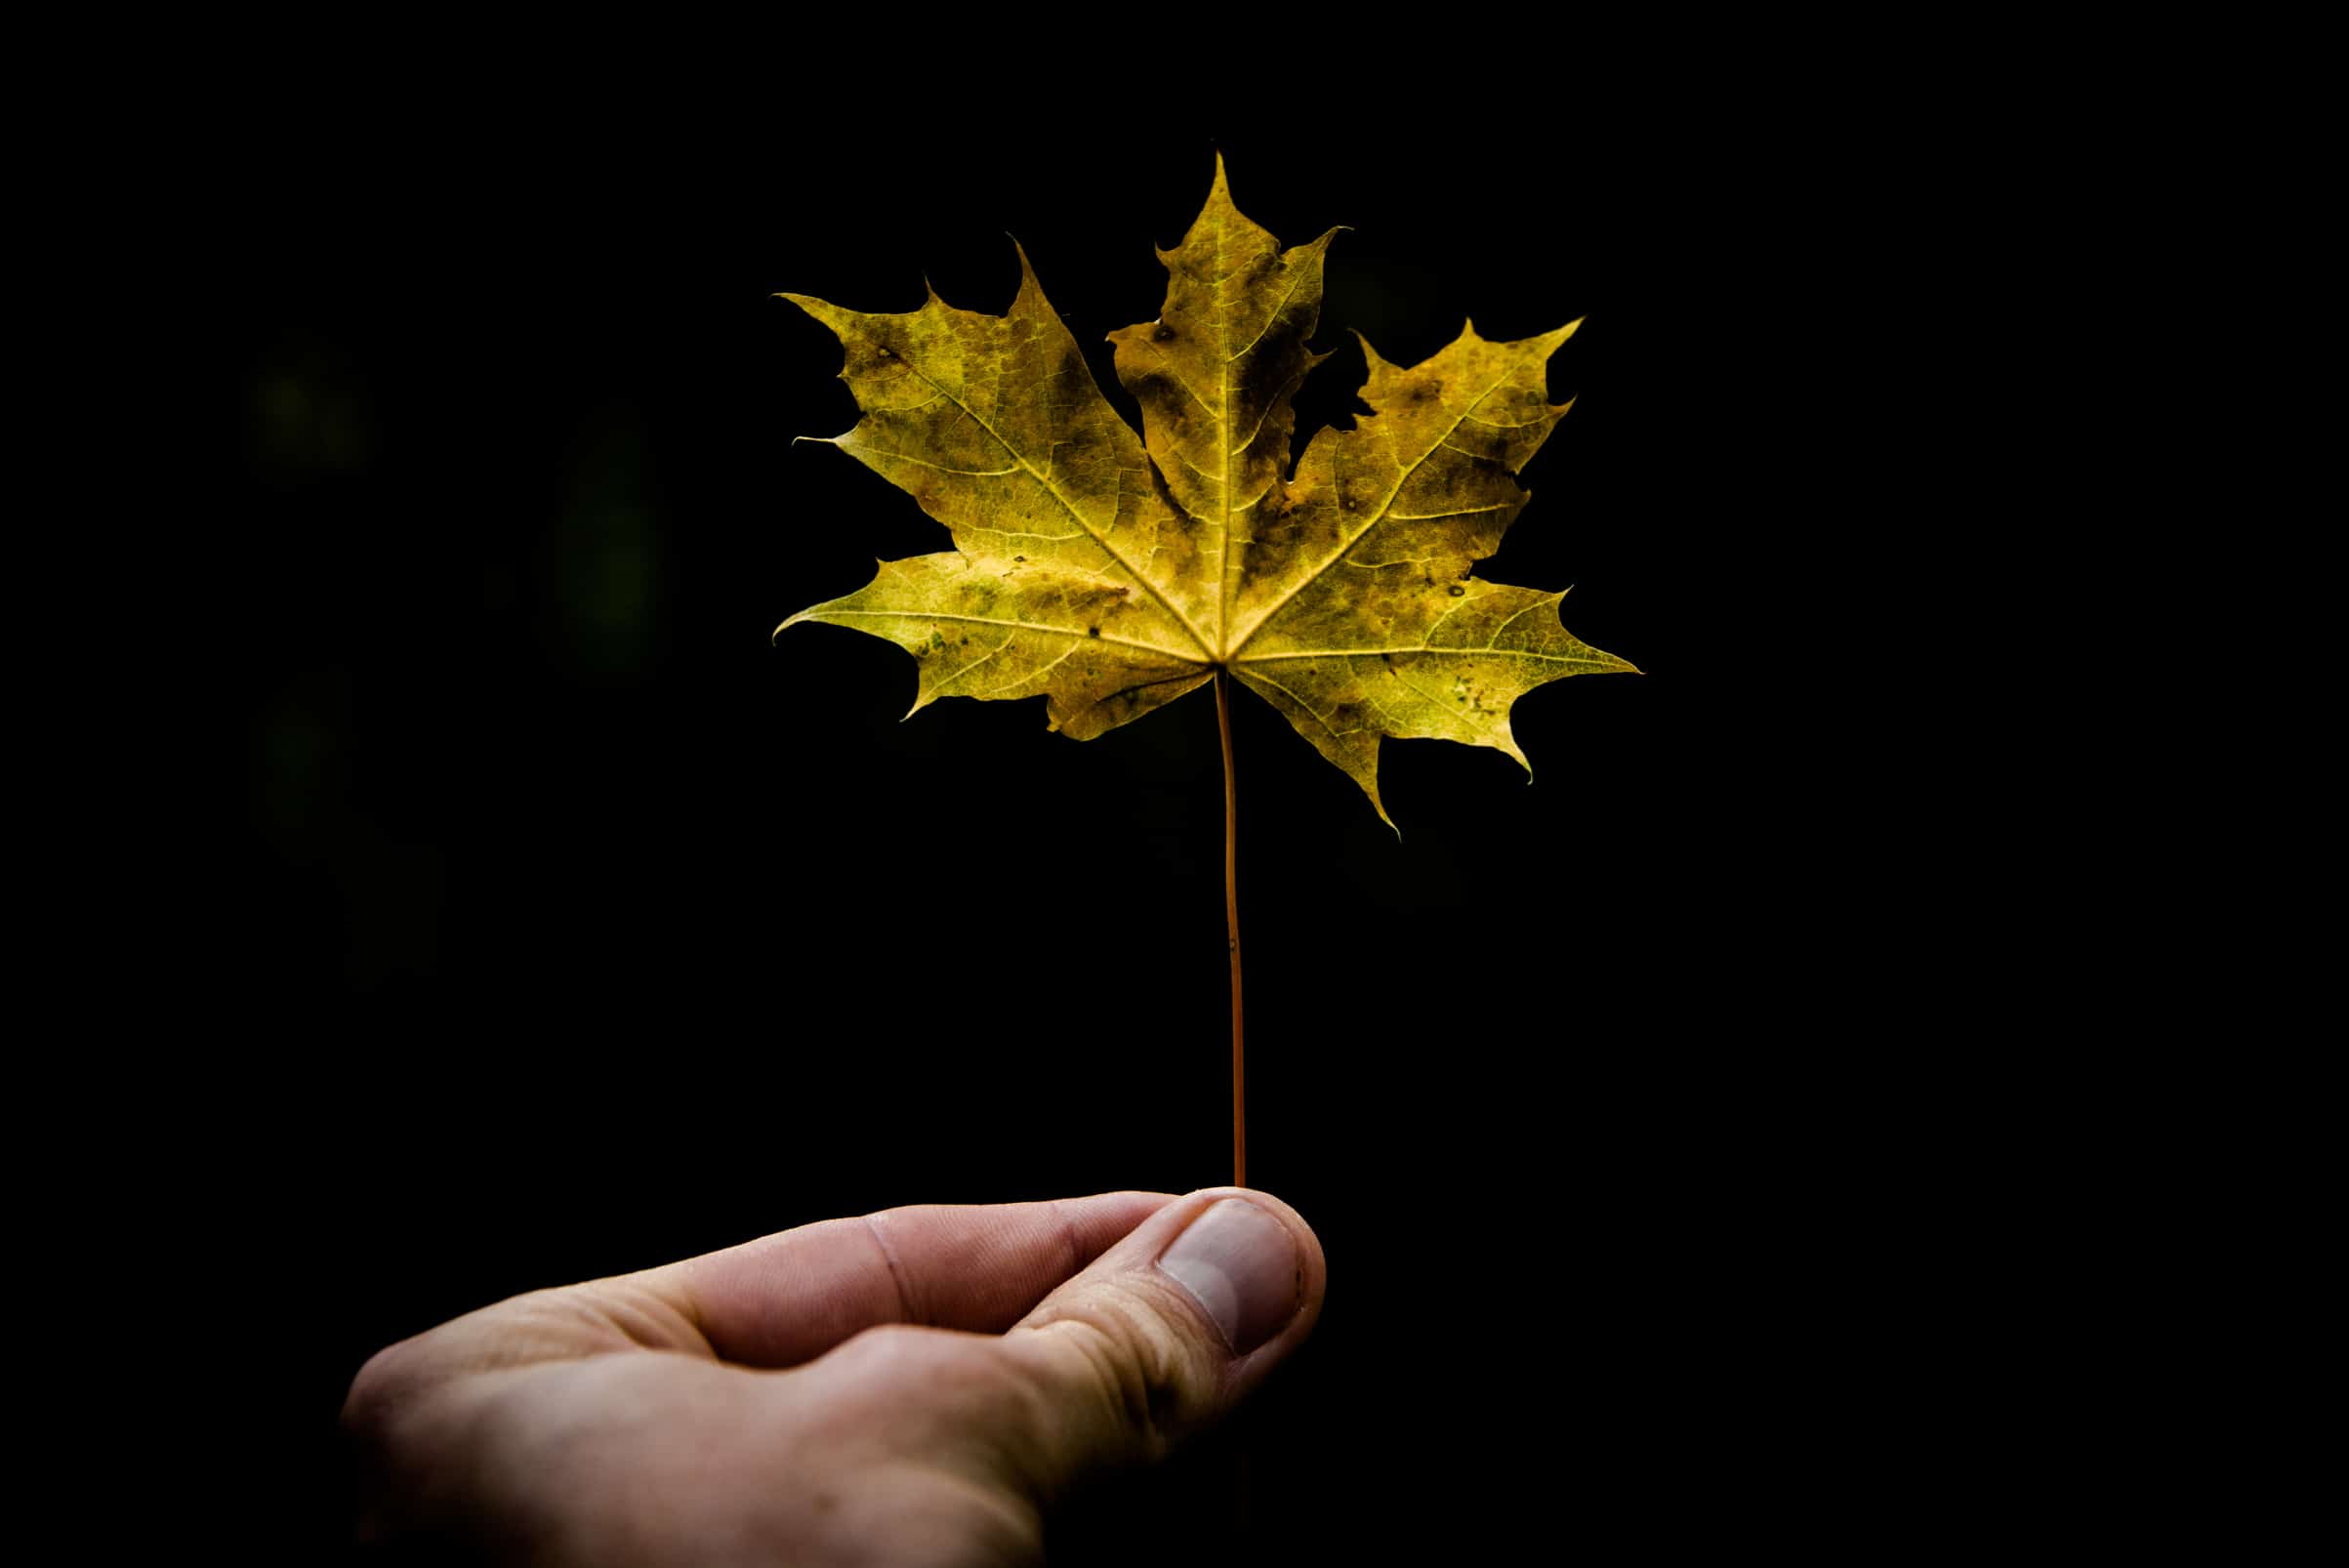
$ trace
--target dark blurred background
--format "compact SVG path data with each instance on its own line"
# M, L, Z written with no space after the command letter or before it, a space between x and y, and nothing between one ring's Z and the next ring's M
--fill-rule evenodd
M331 1551L343 1525L334 1416L349 1377L373 1348L512 1292L657 1262L833 1214L1229 1179L1219 760L1210 692L1086 745L1047 733L1040 704L942 702L903 723L914 665L879 640L778 621L946 538L906 495L821 444L855 421L831 335L772 293L799 290L865 309L1010 302L1015 234L1122 411L1103 334L1158 312L1167 246L1197 213L1219 145L1241 208L1291 244L1341 223L1298 432L1350 417L1362 330L1389 360L1415 362L1474 322L1497 340L1587 318L1550 372L1576 408L1524 476L1535 498L1484 576L1573 593L1566 624L1648 673L1558 682L1516 707L1534 784L1497 753L1389 742L1381 765L1398 842L1348 782L1251 694L1235 695L1254 1181L1298 1205L1326 1242L1333 1285L1321 1335L1246 1419L1262 1561L1489 1553L1570 1507L1587 1537L1666 1542L1820 1499L1741 1477L1810 1419L1781 1330L1861 1307L1812 1298L1819 1261L1867 1240L1817 1135L1853 1072L1785 999L1815 980L1801 907L1804 819L1780 808L1861 784L1801 773L1803 649L1783 625L1818 460L1761 428L1774 390L1810 378L1791 292L1862 267L1812 226L1844 198L1773 122L1693 92L1499 115L1473 92L1389 115L985 112L965 129L800 101L705 119L606 100L558 107L445 95L248 107L204 205L223 281L207 317L238 601L223 636L250 787L223 968L257 1049L219 1070L252 1117L211 1159L241 1178L250 1264L297 1320L272 1348L259 1538ZM1174 1470L1106 1488L1067 1525L1058 1561L1229 1560L1213 1448Z

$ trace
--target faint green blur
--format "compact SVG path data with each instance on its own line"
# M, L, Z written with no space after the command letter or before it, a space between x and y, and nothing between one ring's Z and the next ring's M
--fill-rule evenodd
M365 470L376 459L381 441L379 423L367 389L344 356L329 344L297 334L271 347L255 368L249 384L247 419L250 467L256 478L272 489L294 489L318 480L348 476Z
M661 516L646 434L634 408L614 404L595 411L584 421L567 453L563 500L554 528L541 550L539 569L544 594L541 629L549 657L572 676L600 684L636 684L650 678L662 654L666 631L668 561L661 543Z

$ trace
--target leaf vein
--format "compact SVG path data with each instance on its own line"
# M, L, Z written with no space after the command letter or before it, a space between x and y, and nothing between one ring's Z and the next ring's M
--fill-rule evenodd
M1431 708L1459 730L1469 735L1476 735L1476 729L1457 715L1452 705L1447 705L1440 693L1431 693L1408 678L1400 669L1390 671L1394 680L1429 703Z
M1340 739L1354 731L1341 732L1335 729L1321 714L1308 702L1292 689L1268 677L1257 675L1252 678L1279 690L1297 704L1321 727L1335 739Z
M1289 289L1267 316L1262 326L1249 343L1226 357L1226 363L1235 362L1252 350L1267 333L1274 322L1278 320L1303 280L1304 268L1290 268L1292 279Z
M1498 511L1507 510L1511 503L1500 503L1490 506L1467 508L1431 514L1405 514L1387 513L1385 520L1401 521L1423 520L1439 520L1446 517L1469 516Z
M976 471L957 469L917 457L905 452L886 451L874 447L866 447L872 454L878 457L916 464L938 472L968 476L995 476L1019 472L1018 466L989 471Z
M1174 615L1193 639L1204 655L1210 646L1195 625L1160 587L1127 560L1101 530L1097 531L1053 483L1037 473L1020 452L974 410L940 384L909 365L913 373L950 398L1002 447L1019 467L1026 469L1046 490L1100 546L1111 558Z
M871 618L929 620L1009 627L1076 639L1131 646L1192 664L1208 663L1190 653L1105 633L1095 636L1088 632L1022 621L947 612L854 609L832 611L824 618L834 619L855 616Z
M1337 562L1350 553L1352 548L1387 517L1388 510L1413 474L1433 455L1433 451L1450 443L1442 439L1403 471L1379 513L1301 581L1277 599L1254 623L1226 657L1234 658L1268 622ZM1469 410L1479 405L1506 378L1504 374L1468 404ZM1455 430L1465 415L1464 410L1450 429Z
M1407 646L1302 650L1257 654L1235 661L1251 668L1263 663L1326 659L1384 658L1391 655L1414 654L1454 657L1490 658L1567 664L1587 664L1594 661L1583 654L1553 654L1525 649L1504 649L1486 646L1430 646L1422 644Z
M1014 640L1008 637L1004 641L978 659L961 668L932 687L930 694L933 698L946 693L948 688L965 680L972 673L997 657Z
M1069 649L1043 668L1029 674L988 688L984 691L965 693L976 700L981 700L998 692L1031 681L1040 681L1078 650L1073 644Z
M1549 600L1537 599L1521 608L1497 627L1488 639L1486 648L1498 650L1498 638L1518 619Z

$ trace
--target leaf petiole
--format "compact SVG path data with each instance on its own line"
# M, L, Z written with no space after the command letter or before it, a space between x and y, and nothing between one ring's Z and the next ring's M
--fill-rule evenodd
M1243 1039L1242 966L1236 887L1236 793L1229 710L1227 670L1217 665L1214 678L1223 764L1225 818L1225 888L1230 963L1232 1036L1233 1185L1246 1186L1245 1083Z

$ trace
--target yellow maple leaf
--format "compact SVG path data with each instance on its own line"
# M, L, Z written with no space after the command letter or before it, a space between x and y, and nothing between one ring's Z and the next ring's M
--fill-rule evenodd
M1289 471L1297 386L1323 357L1305 347L1320 315L1323 259L1335 231L1289 250L1233 206L1220 157L1207 204L1178 247L1160 253L1171 281L1159 317L1110 334L1118 375L1144 414L1139 438L1104 398L1029 266L1005 316L956 309L933 295L915 312L874 315L785 294L839 336L861 421L833 442L908 492L951 532L955 550L883 563L868 587L788 618L847 626L897 641L921 663L917 710L943 695L1004 700L1043 694L1051 726L1080 740L1106 732L1226 673L1271 702L1324 756L1357 781L1388 825L1377 781L1380 737L1433 737L1500 749L1530 768L1509 730L1509 708L1526 690L1568 676L1634 669L1568 634L1556 608L1564 596L1488 582L1471 575L1527 501L1515 477L1567 409L1546 403L1545 362L1580 323L1513 343L1485 342L1472 329L1416 367L1388 365L1364 339L1367 414L1349 431L1320 430Z

